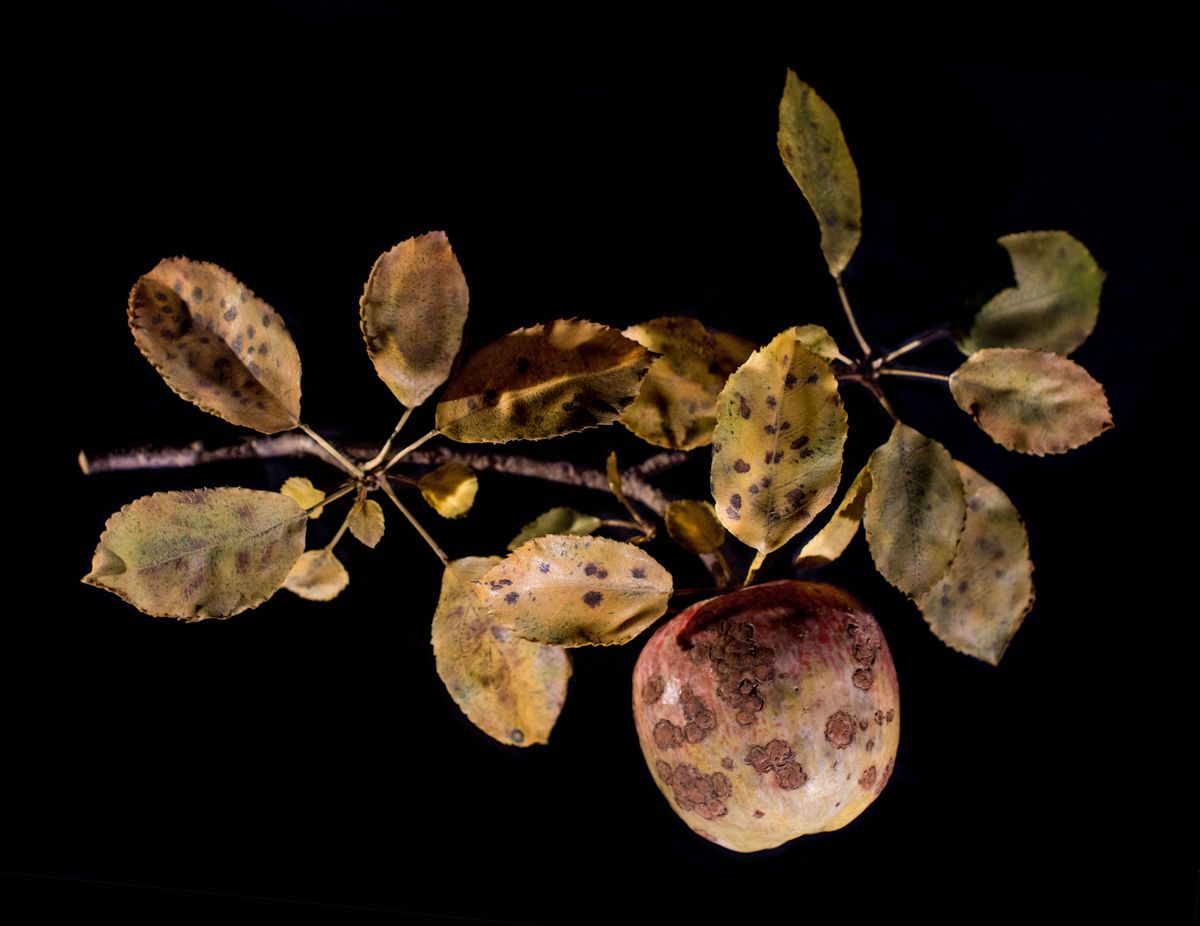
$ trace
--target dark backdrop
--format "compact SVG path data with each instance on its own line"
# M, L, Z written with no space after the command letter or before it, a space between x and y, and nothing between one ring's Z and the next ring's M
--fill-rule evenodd
M1151 904L1185 920L1196 888L1194 636L1162 531L1187 482L1179 438L1184 329L1194 187L1184 131L1197 103L1165 64L1091 55L849 55L776 32L399 13L384 5L306 5L63 18L41 59L50 84L17 102L30 116L30 169L9 181L39 204L30 251L55 258L34 284L50 334L9 357L20 365L44 349L67 362L52 402L38 379L19 383L37 452L8 484L31 546L9 557L4 901L114 909L317 912L387 918L386 911L533 922L574 922L590 915L717 916L737 923L817 914L958 916ZM776 154L777 104L788 65L820 91L840 116L863 182L866 233L846 280L871 340L891 346L1005 283L1006 257L994 240L1008 231L1063 227L1084 241L1108 273L1098 331L1074 356L1108 387L1117 428L1079 451L1046 460L1006 454L970 424L939 385L896 383L890 391L903 416L1000 484L1027 518L1038 602L998 670L947 650L914 610L873 572L862 540L826 576L852 589L878 613L896 659L903 696L903 735L895 776L875 805L845 829L744 858L696 839L655 789L638 750L629 710L629 677L640 646L578 652L569 697L549 747L502 748L469 726L436 677L427 633L438 590L438 563L396 516L377 552L343 543L352 584L334 604L308 604L286 593L232 620L191 626L150 618L80 581L106 516L142 493L201 485L275 487L292 471L333 480L318 463L217 465L195 472L82 477L74 454L149 443L232 442L239 432L176 398L135 350L123 317L128 287L163 256L182 254L227 266L286 317L304 359L304 417L332 438L381 439L399 410L368 364L357 325L357 300L374 257L405 236L446 228L471 284L470 347L522 325L570 314L619 325L679 312L764 342L788 324L817 321L851 344L818 247L817 225ZM616 514L607 497L485 474L473 516L463 524L423 518L451 556L496 553L523 522L552 503ZM600 465L609 448L634 463L650 449L616 426L517 450ZM850 392L849 473L887 436L887 420L868 396ZM705 490L705 453L665 484L693 497ZM950 370L957 355L948 346L917 357L927 368ZM660 546L684 585L704 578ZM310 531L318 543L335 524L322 519Z

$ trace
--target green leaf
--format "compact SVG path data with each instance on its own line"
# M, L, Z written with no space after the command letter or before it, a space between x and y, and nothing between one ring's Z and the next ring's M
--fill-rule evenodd
M938 443L898 421L888 441L874 451L868 463L871 485L866 502L863 521L870 550L879 572L892 584L911 597L922 595L947 572L962 534L966 510L962 482L950 454Z
M128 319L137 346L175 393L203 409L232 423L269 434L293 428L299 424L301 364L297 349L280 316L227 271L213 264L176 258L164 260L135 284L129 298Z
M684 317L663 317L625 329L624 335L660 355L651 365L635 400L624 410L620 422L650 444L677 450L688 450L711 443L716 411L716 398L728 377L746 358L753 349L751 344L738 357L736 341L727 340L719 347L717 338L698 321Z
M469 557L450 562L444 572L440 596L432 625L432 639L437 671L452 698L475 726L501 743L523 747L547 742L565 700L571 669L570 655L565 650L523 640L498 624L489 616L473 585L492 566L501 562L498 557Z
M309 520L316 520L323 512L323 505L319 505L326 496L325 492L315 487L307 477L294 477L287 478L280 489L280 493L291 498L302 508L308 510Z
M718 519L713 505L707 501L675 500L668 504L664 517L668 533L674 541L690 553L697 554L713 553L721 547L725 540L725 530Z
M422 404L448 377L461 346L463 330L468 311L468 288L462 271L444 231L435 231L402 242L380 256L375 262L360 301L360 322L369 355L379 376L403 405L412 408Z
M955 400L993 440L1010 450L1036 455L1065 452L1088 442L1113 426L1111 412L1102 386L1074 362L1051 353L1019 349L984 349L973 354L950 376L949 385Z
M451 462L440 466L422 476L418 482L418 486L426 502L441 516L447 518L460 518L465 516L472 506L478 490L478 479L473 469L465 464Z
M285 588L305 599L316 601L329 601L336 597L348 585L349 579L347 572L343 565L329 549L319 549L304 552L292 567L284 582Z
M858 175L836 115L808 84L801 81L789 69L779 111L778 147L784 163L816 215L821 231L821 246L832 276L839 277L853 255L861 236L861 199Z
M835 341L825 328L819 325L809 324L795 328L795 339L814 353L828 361L838 360L842 356Z
M996 665L1033 605L1034 594L1028 538L1020 516L1008 497L995 485L964 464L955 461L964 486L967 508L964 530L953 561L946 575L918 600L919 607L937 638L956 650Z
M509 542L507 549L512 552L530 540L551 534L570 535L585 535L593 533L601 526L601 519L593 516L581 513L569 507L555 507L545 512L523 527L520 533Z
M304 548L307 515L294 501L280 493L239 488L218 488L158 493L137 499L109 517L94 555L92 570L82 581L113 592L149 615L193 620L228 617L263 603L278 589Z
M364 497L356 500L349 514L348 529L358 540L369 548L373 548L377 546L385 532L385 521L384 512L378 502L373 499Z
M858 531L872 483L869 469L864 466L847 490L841 503L828 522L797 553L793 563L794 568L803 569L824 566L836 560L846 549Z
M838 484L848 424L835 379L826 362L798 341L796 328L785 331L753 355L730 377L719 398L712 461L712 485L718 517L727 530L764 555L780 547L798 533L832 500Z
M468 442L504 442L516 439L544 439L615 421L634 398L653 355L612 328L577 319L555 321L518 330L485 347L470 358L451 379L436 409L436 429L453 440Z
M1025 348L1067 355L1080 346L1093 331L1098 317L1100 296L1105 274L1082 243L1064 231L1036 231L1008 235L998 239L1011 258L1017 285L998 293L978 312L970 333L959 346L969 355L983 348Z
M665 613L672 589L672 576L642 549L631 544L597 537L551 535L531 540L487 571L478 586L492 618L524 639L555 646L608 645L626 643Z

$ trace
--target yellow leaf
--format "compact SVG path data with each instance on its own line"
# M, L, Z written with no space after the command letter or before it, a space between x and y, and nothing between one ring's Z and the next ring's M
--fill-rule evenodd
M847 431L847 419L834 377L825 361L797 340L797 328L783 332L751 357L730 377L719 398L712 461L712 485L718 517L727 530L764 555L780 547L798 533L833 499L840 476L842 453Z
M630 506L623 490L617 455L613 450L606 459L606 477L611 491L623 507L629 510Z
M795 328L796 339L814 353L828 361L838 359L841 355L837 344L825 328L819 325L809 324Z
M512 539L507 546L508 551L513 551L528 541L548 534L579 535L591 534L601 526L601 520L594 516L581 513L569 507L555 507L545 512L533 521L525 525L521 532Z
M347 571L331 550L320 549L305 552L298 559L288 574L284 583L284 587L303 598L315 601L328 601L333 599L348 585L349 579Z
M308 516L311 521L317 518L323 513L323 505L318 504L327 496L325 492L315 487L307 477L289 477L280 488L280 493L292 499L302 508L308 510Z
M214 264L175 258L164 260L135 284L129 297L128 318L136 344L173 391L197 406L234 424L269 434L297 427L300 420L300 358L281 317L228 272Z
M821 246L832 276L839 277L853 255L861 236L861 199L858 176L839 122L833 111L808 84L801 81L789 69L779 112L778 146L785 165L815 213L821 230Z
M1062 453L1085 444L1113 426L1111 412L1102 386L1077 364L1055 354L1024 349L984 349L970 356L950 377L949 385L955 400L993 440L1010 450L1041 456L1050 453Z
M725 538L725 531L718 519L712 504L703 501L683 500L670 501L665 512L664 518L668 532L672 539L690 553L697 554L713 553L723 545Z
M472 506L478 490L478 479L473 469L467 465L452 462L443 465L423 475L419 480L418 485L426 502L441 516L447 518L460 518L466 515Z
M450 562L444 572L439 600L432 623L432 639L437 671L452 698L475 726L501 743L520 746L546 743L565 701L571 669L570 656L566 651L521 639L491 619L472 584L501 559L497 557L469 557Z
M450 380L436 410L436 429L446 436L463 442L504 442L516 439L542 439L614 422L635 395L653 355L614 329L576 318L520 329L476 352Z
M1029 556L1028 536L1017 510L999 488L964 464L956 461L967 501L966 521L956 555L946 575L917 601L937 638L956 650L996 665L1033 604L1032 563Z
M888 441L873 452L868 465L872 485L866 501L863 521L869 546L876 566L885 579L911 597L922 595L947 572L962 533L966 510L962 483L950 454L938 443L898 421Z
M823 566L836 560L846 549L858 531L865 507L867 496L871 489L871 476L868 468L864 466L847 490L841 503L828 522L798 552L793 563L794 568L801 569Z
M349 515L348 527L351 533L361 542L370 548L374 548L382 538L385 530L385 520L383 511L379 503L372 499L364 497L356 500Z
M307 517L295 501L279 493L238 488L218 488L158 493L137 499L109 518L94 555L92 569L83 581L113 592L149 615L193 620L228 617L263 603L278 589L303 550Z
M550 535L531 540L487 571L479 583L480 592L493 619L523 638L555 646L607 645L627 642L665 613L672 589L671 575L638 546L598 537Z
M380 256L375 262L360 301L360 324L375 371L402 404L410 408L420 405L447 379L462 343L462 333L468 311L468 288L462 271L443 230L405 240Z

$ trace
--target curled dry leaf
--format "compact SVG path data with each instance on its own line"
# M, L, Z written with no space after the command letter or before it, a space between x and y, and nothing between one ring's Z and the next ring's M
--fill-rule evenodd
M1041 456L1050 453L1062 453L1085 444L1113 426L1111 412L1102 386L1077 364L1056 354L1022 349L985 349L973 354L950 377L949 385L955 400L993 440L1010 450Z
M444 231L435 231L403 241L376 259L360 302L360 322L369 355L379 376L402 404L410 408L420 405L447 379L461 346L463 329L468 311L468 285Z
M711 443L716 411L716 398L729 375L748 357L754 345L727 337L720 343L698 320L684 317L662 317L624 330L626 336L660 355L650 366L635 400L624 410L620 422L650 444L677 450L688 450Z
M1018 512L1003 491L965 464L955 461L963 482L967 506L966 521L956 555L946 575L917 601L935 636L954 649L996 665L1033 605L1034 593L1028 537Z
M555 646L607 645L628 642L664 613L672 591L672 576L638 546L598 537L550 535L531 540L487 571L479 583L480 592L494 620L526 639Z
M798 341L795 328L786 330L753 355L729 379L719 398L712 461L712 486L718 518L728 531L763 554L779 548L807 525L831 501L840 478L842 454L848 424L835 379L826 362Z
M674 500L668 504L664 517L668 532L672 539L687 551L694 554L704 554L713 553L721 547L725 540L725 531L718 519L713 505L705 501L685 500Z
M356 500L349 514L348 529L357 539L369 548L375 548L383 536L385 529L385 519L383 509L376 500L365 497Z
M452 698L475 726L501 743L520 746L546 743L565 701L571 669L570 656L565 650L523 640L495 622L488 614L472 583L501 561L499 557L469 557L450 562L444 572L439 600L432 624L432 639L437 671Z
M348 585L349 579L348 572L330 549L318 549L304 552L292 567L285 580L284 587L303 598L315 601L328 601L333 599Z
M864 467L855 478L844 495L841 503L828 522L796 554L793 565L797 569L813 568L827 565L840 557L857 533L864 512L867 496L871 489L871 475L868 467Z
M469 358L449 382L436 411L436 429L446 436L463 442L505 442L510 440L548 438L615 421L635 396L653 355L614 329L583 320L568 319L521 329L492 343Z
M473 505L478 489L478 479L474 470L465 464L452 462L440 466L422 476L418 483L423 498L440 516L447 518L460 518L465 516Z
M214 264L173 257L162 261L134 285L129 298L128 319L137 346L175 392L197 406L232 423L268 434L297 427L300 420L300 357L281 317L227 271Z
M778 147L785 165L815 213L821 230L821 246L832 276L839 277L851 258L861 237L861 199L858 175L836 115L808 84L801 81L789 69L779 111Z
M304 548L307 516L295 501L279 493L241 488L217 488L157 493L137 499L109 517L84 582L112 591L146 614L190 620L228 617L261 604L277 591Z
M911 597L922 595L948 571L962 533L966 510L962 482L952 458L942 445L898 421L888 441L875 450L868 463L871 487L866 500L863 522L872 557L880 573L892 584Z
M288 478L279 489L280 493L292 499L302 508L306 509L310 520L317 519L323 512L323 505L319 505L326 496L325 492L315 487L309 478L294 476Z
M1020 348L1049 351L1065 356L1080 346L1093 331L1098 317L1100 296L1105 275L1085 246L1071 235L1062 231L1032 231L1004 236L998 241L1010 254L1017 285L996 294L977 314L970 333L960 345L968 355L983 348Z
M552 534L569 535L586 535L595 532L601 525L601 519L594 516L581 513L569 507L555 507L538 516L535 520L525 525L519 534L512 539L507 546L508 551L514 551L528 541L540 537Z

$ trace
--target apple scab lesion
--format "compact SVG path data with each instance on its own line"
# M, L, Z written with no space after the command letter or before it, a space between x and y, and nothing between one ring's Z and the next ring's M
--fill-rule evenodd
M671 788L676 802L682 810L697 813L706 820L726 815L728 811L724 802L732 793L732 783L721 771L706 775L693 765L682 763L672 769L668 763L660 760L656 764L656 769L663 782Z
M778 787L784 790L794 790L802 786L807 780L807 776L802 767L794 758L794 752L789 743L776 737L764 746L756 745L751 747L743 761L749 765L760 775L774 774L774 779Z

